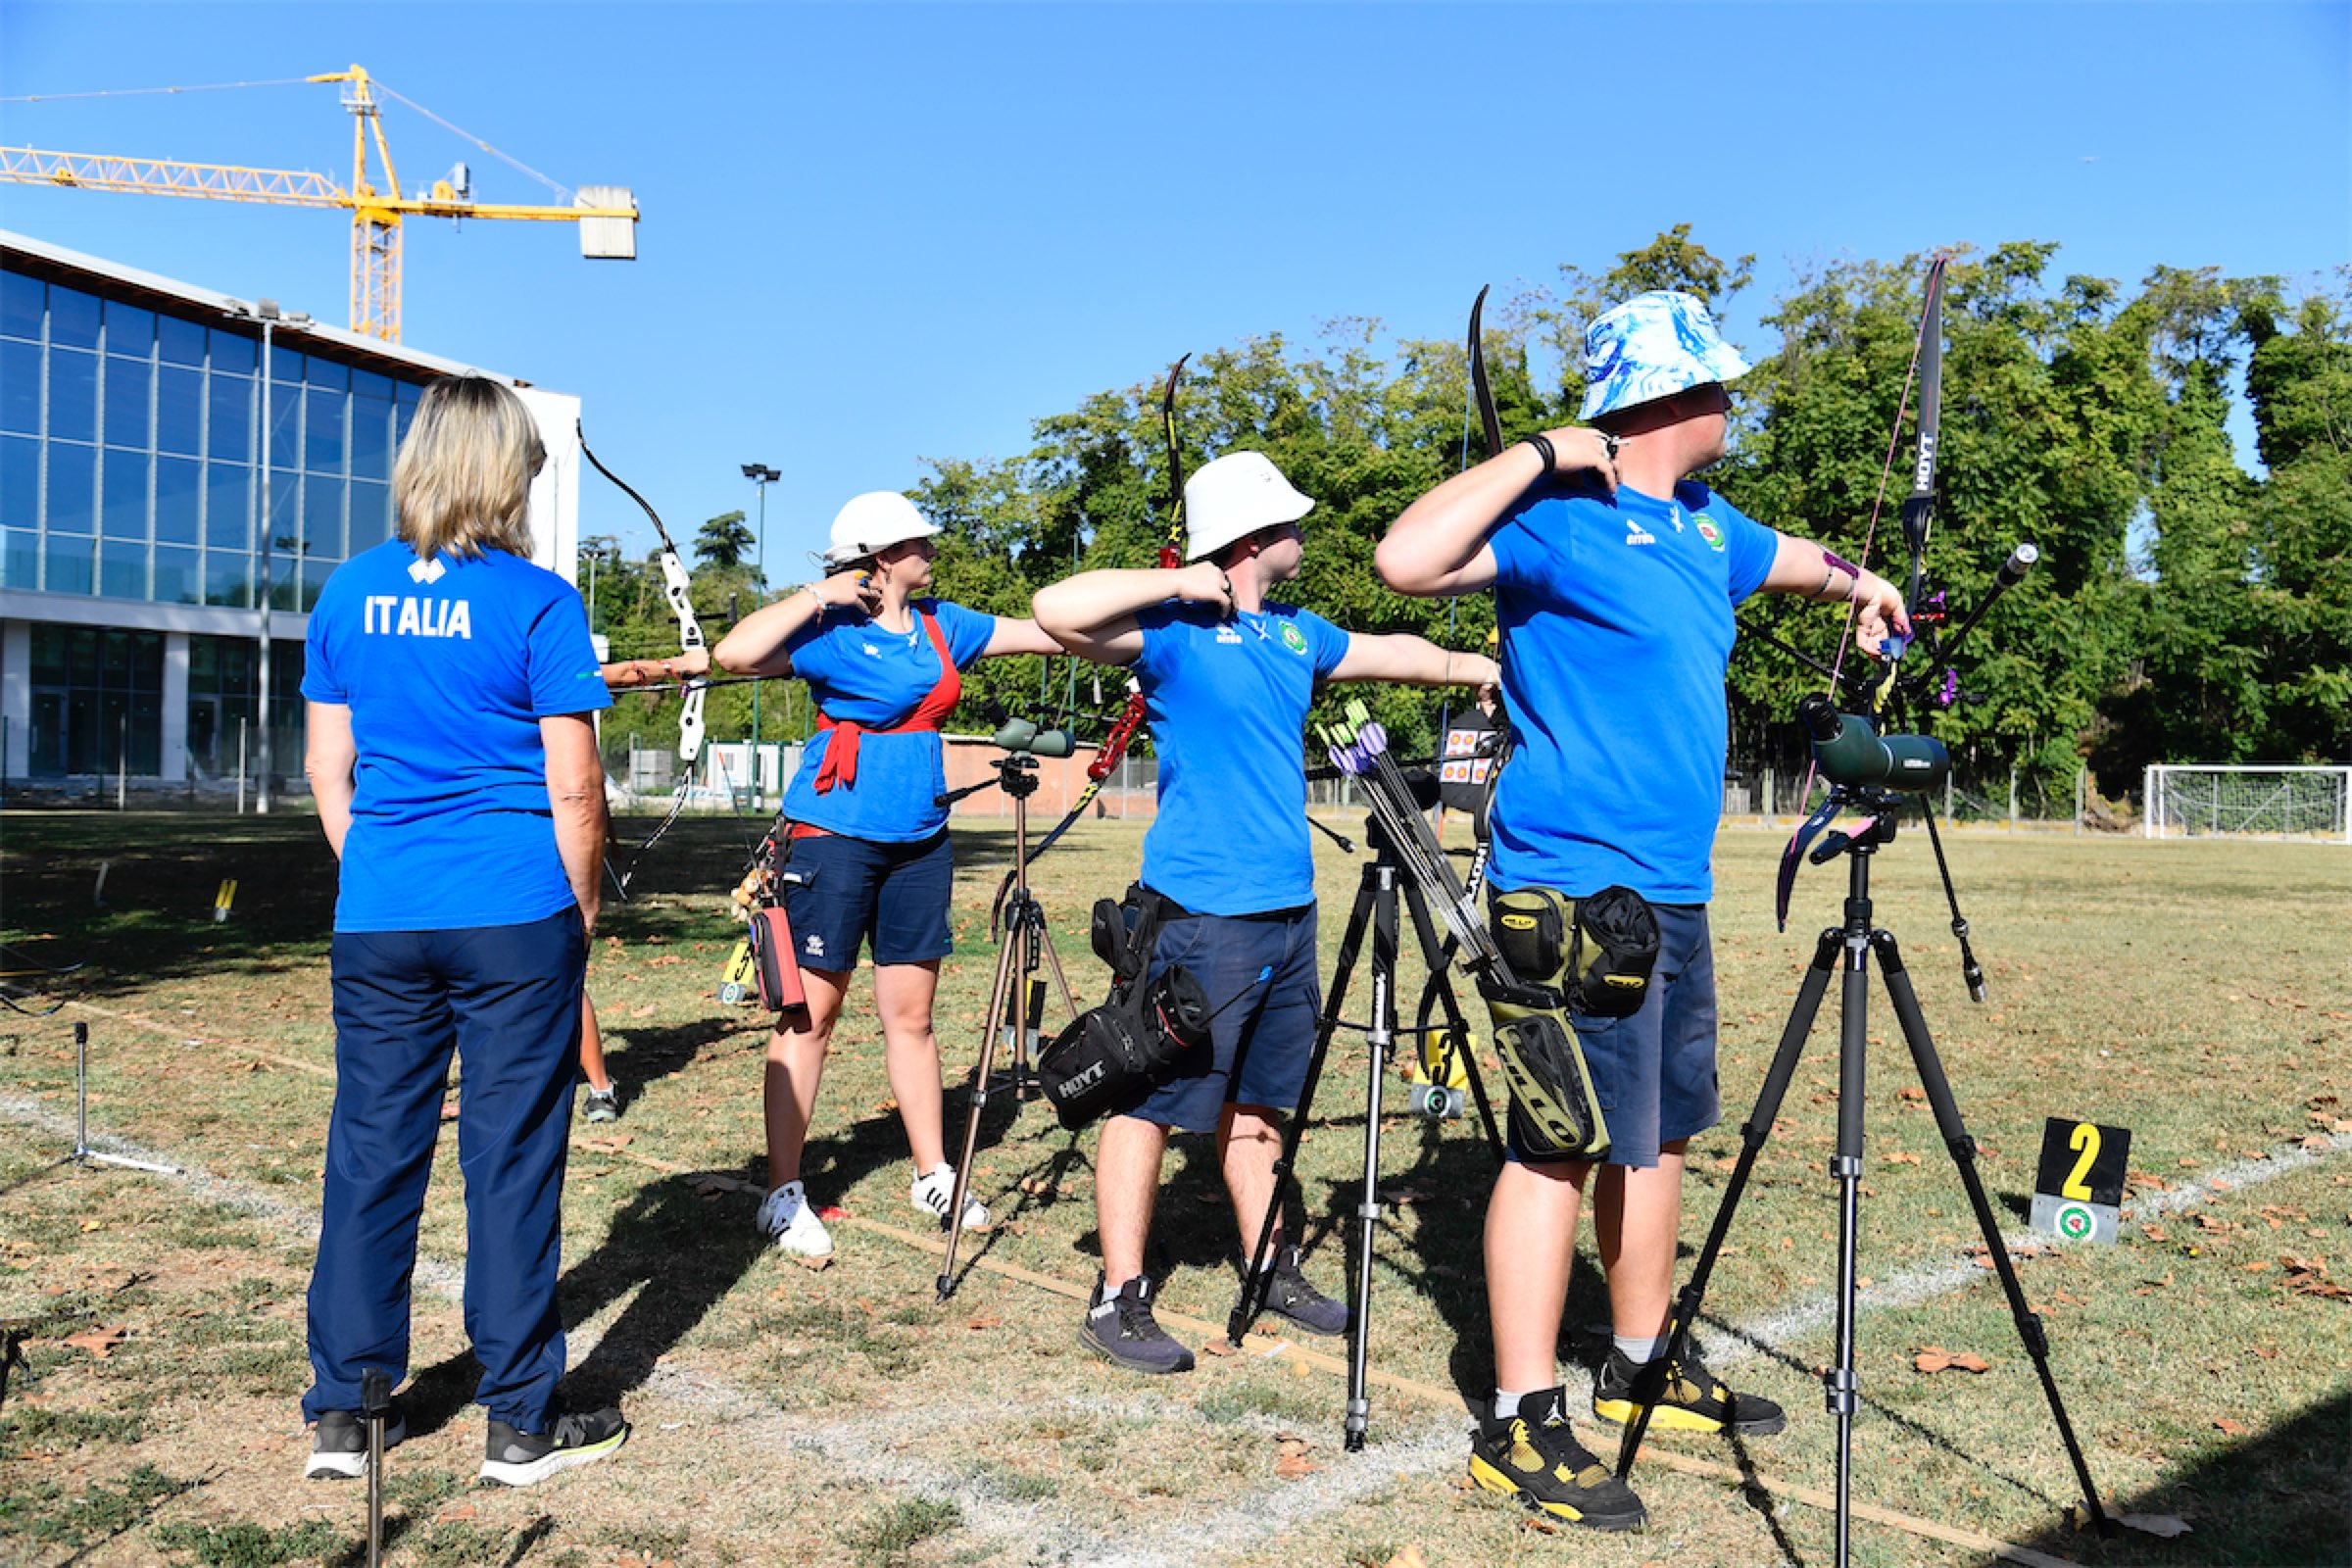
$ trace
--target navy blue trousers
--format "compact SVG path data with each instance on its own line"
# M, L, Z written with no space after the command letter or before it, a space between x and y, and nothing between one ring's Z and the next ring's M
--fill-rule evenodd
M440 931L336 933L330 946L337 1079L326 1148L321 1236L307 1305L314 1384L302 1400L306 1421L329 1410L359 1410L363 1371L379 1368L397 1388L409 1370L412 1285L419 1222L437 1139L444 1087L453 1050L463 1062L457 1137L468 1222L463 1320L483 1372L475 1396L491 1415L526 1432L547 1431L566 1354L556 1298L560 1260L560 1211L587 948L578 909L573 907L528 924Z

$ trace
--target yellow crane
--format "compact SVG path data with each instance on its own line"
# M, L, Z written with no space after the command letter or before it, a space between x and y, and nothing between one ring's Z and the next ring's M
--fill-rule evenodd
M344 83L343 104L354 117L353 173L348 189L322 173L48 151L0 145L0 179L75 188L339 209L352 213L351 329L393 343L401 338L401 223L408 216L578 222L584 258L633 260L637 207L627 186L583 186L570 206L475 203L463 164L420 196L403 196L382 127L376 82L356 63L346 71L307 77L307 81ZM369 172L370 142L383 169L380 188Z

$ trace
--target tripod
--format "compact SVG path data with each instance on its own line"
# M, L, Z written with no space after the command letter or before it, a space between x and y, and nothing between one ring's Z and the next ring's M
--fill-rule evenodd
M1378 1185L1384 1083L1398 1035L1396 997L1399 892L1410 913L1422 955L1433 976L1441 978L1447 960L1420 887L1402 874L1391 841L1375 822L1367 830L1376 857L1363 867L1297 1108L1287 1120L1281 1151L1273 1169L1273 1188L1227 1328L1228 1342L1239 1348L1271 1284L1270 1250L1280 1224L1286 1189L1334 1035L1343 1026L1342 1007L1366 932L1372 936L1370 1021L1361 1025L1369 1047L1367 1102L1350 1336L1344 1444L1349 1452L1363 1449L1368 1422L1368 1347L1374 1242L1382 1208ZM1500 1156L1501 1141L1487 1093L1467 1045L1468 1027L1450 988L1437 985L1447 1031L1462 1047L1458 1053L1491 1148Z
M965 1126L947 1221L947 1235L941 1271L935 1283L938 1300L944 1302L954 1293L956 1262L982 1117L992 1087L999 1038L1008 1041L1011 1058L1007 1081L1016 1108L1031 1078L1031 1049L1043 1014L1043 984L1037 974L1042 960L1050 970L1065 1009L1074 1021L1078 1012L1063 969L1048 931L1045 915L1028 885L1028 801L1040 786L1035 756L1018 750L991 764L997 777L939 798L943 806L987 788L1001 787L1014 805L1014 882L1004 904L997 941L999 946L980 1059L972 1080Z
M1636 1414L1625 1435L1616 1472L1629 1476L1669 1364L1681 1357L1737 1208L1798 1061L1839 955L1843 952L1838 1136L1832 1168L1839 1193L1838 1278L1836 1364L1824 1375L1827 1409L1837 1420L1835 1562L1841 1568L1849 1561L1852 1420L1859 1401L1856 1372L1857 1257L1868 1027L1868 959L1873 953L1938 1128L1959 1175L2010 1309L2022 1346L2032 1359L2090 1514L2103 1535L2112 1532L2049 1366L2047 1335L2025 1297L1976 1164L1977 1146L1964 1124L1892 932L1874 926L1869 874L1878 848L1892 841L1905 797L1877 788L1838 786L1847 805L1872 814L1850 840L1835 836L1814 853L1816 862L1845 852L1850 858L1843 925L1824 929L1751 1114L1741 1129L1742 1149L1690 1278L1676 1299L1667 1355L1650 1367L1650 1386L1635 1391Z

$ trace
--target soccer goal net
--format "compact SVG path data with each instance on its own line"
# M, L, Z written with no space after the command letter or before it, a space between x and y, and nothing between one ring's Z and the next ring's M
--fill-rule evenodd
M2352 767L2336 765L2275 766L2156 764L2145 769L2143 828L2147 837L2236 835L2309 839L2352 843L2352 816L2348 816L2348 798L2352 798Z

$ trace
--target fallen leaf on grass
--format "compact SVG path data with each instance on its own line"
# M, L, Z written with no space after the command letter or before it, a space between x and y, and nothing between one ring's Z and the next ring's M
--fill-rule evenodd
M1913 1363L1915 1370L1926 1375L1948 1370L1958 1370L1979 1375L1988 1370L1988 1364L1983 1357L1967 1352L1953 1353L1938 1346L1930 1346L1922 1348L1915 1356Z
M820 1272L830 1267L835 1260L833 1254L826 1254L814 1256L794 1254L793 1260L812 1272Z
M2241 1424L2228 1417L2216 1417L2213 1425L2228 1436L2240 1437L2247 1435L2247 1429Z
M1229 1343L1220 1338L1204 1343L1201 1348L1204 1354L1220 1357L1229 1357L1235 1353L1234 1348Z
M992 1330L1003 1326L1003 1319L997 1316L983 1314L970 1319L966 1326L968 1330L981 1331Z
M473 1503L468 1501L456 1503L440 1511L435 1517L437 1523L452 1523L476 1518L477 1510Z
M1886 1155L1883 1162L1886 1164L1905 1164L1916 1165L1920 1163L1920 1157L1917 1153L1906 1152L1897 1152Z
M635 1018L640 1018L652 1016L656 1010L655 1004L647 1004L629 1009L628 1016Z
M2174 1539L2189 1533L2192 1526L2179 1515L2124 1514L2119 1522L2126 1528L2163 1539Z
M1427 1568L1426 1559L1416 1545L1408 1544L1390 1559L1384 1568Z
M111 1327L100 1326L66 1338L61 1343L88 1351L95 1359L106 1360L127 1336L127 1327L119 1325Z

